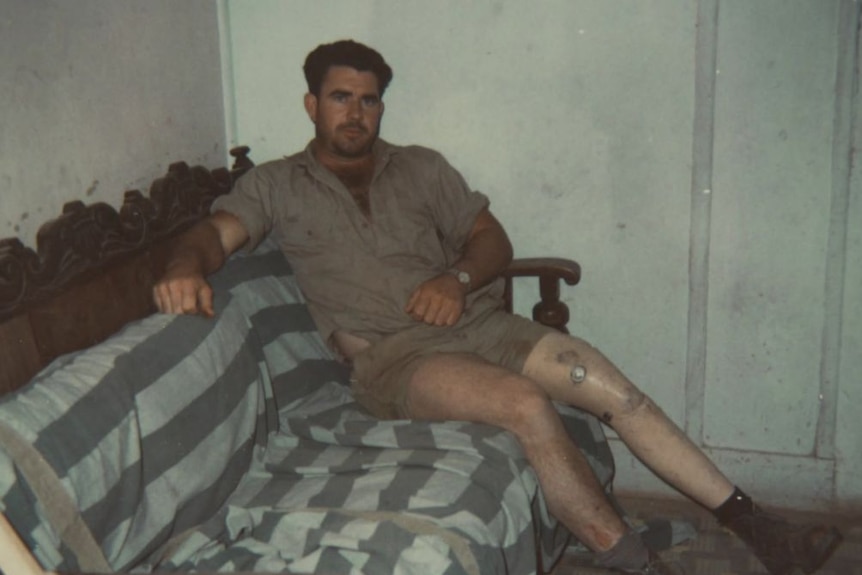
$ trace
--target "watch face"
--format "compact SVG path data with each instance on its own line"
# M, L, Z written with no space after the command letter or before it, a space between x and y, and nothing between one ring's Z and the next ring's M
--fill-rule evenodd
M471 277L469 273L465 271L459 270L453 267L447 270L447 272L454 276L458 281L460 283L468 287L471 281Z

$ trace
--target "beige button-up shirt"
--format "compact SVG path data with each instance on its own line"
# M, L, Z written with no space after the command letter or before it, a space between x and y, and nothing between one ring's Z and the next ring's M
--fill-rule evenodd
M370 189L371 219L365 217L342 182L315 159L310 146L295 155L258 166L238 180L232 192L215 200L211 210L231 212L240 220L251 237L247 249L252 249L270 232L289 260L320 332L327 342L337 329L373 343L383 337L411 327L418 323L403 310L412 292L421 283L445 271L457 261L479 212L490 203L485 195L469 189L463 178L438 152L418 146L395 146L378 139L374 147L375 167ZM502 306L502 282L498 280L468 295L467 314Z

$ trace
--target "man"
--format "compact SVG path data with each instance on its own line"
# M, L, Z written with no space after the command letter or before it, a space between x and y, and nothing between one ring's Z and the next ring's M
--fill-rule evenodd
M161 312L213 314L211 291L205 279L236 249L253 247L270 232L291 261L321 335L352 368L352 387L357 400L378 417L469 420L498 426L513 432L538 476L551 512L596 554L597 564L620 573L679 573L654 558L606 500L586 460L567 435L552 404L552 399L582 408L602 418L640 459L670 484L715 513L720 522L744 538L773 575L816 571L842 538L835 529L821 526L797 527L764 512L730 482L672 422L600 352L583 341L502 311L498 275L510 262L513 252L505 231L489 210L487 197L468 188L462 177L437 153L424 148L392 146L378 137L384 106L382 99L393 73L378 52L350 40L319 46L307 56L304 68L309 90L303 104L315 128L315 136L304 152L257 167L238 181L232 193L215 201L211 216L188 232L177 245L165 275L153 291Z

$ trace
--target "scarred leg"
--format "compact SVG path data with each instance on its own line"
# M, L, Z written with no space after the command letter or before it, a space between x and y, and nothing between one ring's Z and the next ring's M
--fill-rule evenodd
M608 501L590 466L578 448L573 444L547 394L542 388L527 378L468 354L438 354L425 359L414 372L407 388L405 407L409 416L416 419L435 420L454 419L486 423L510 430L519 441L529 462L535 470L551 513L585 544L593 550L604 564L623 573L633 573L674 575L681 572L650 563L648 552L637 534L632 533ZM616 545L626 535L626 546Z
M551 512L586 544L596 551L607 550L628 528L605 499L602 489L584 456L571 441L545 391L526 378L474 356L463 354L440 354L427 358L415 371L407 388L406 407L411 418L430 420L465 420L491 424L511 431L520 442L527 458L536 471Z

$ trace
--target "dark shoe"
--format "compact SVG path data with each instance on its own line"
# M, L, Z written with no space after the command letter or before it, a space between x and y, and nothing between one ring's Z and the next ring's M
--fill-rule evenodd
M752 505L751 510L722 524L748 544L758 558L772 575L791 575L797 573L799 569L806 574L812 574L820 568L838 547L843 538L837 528L823 525L794 525L781 517L764 511L756 505Z

